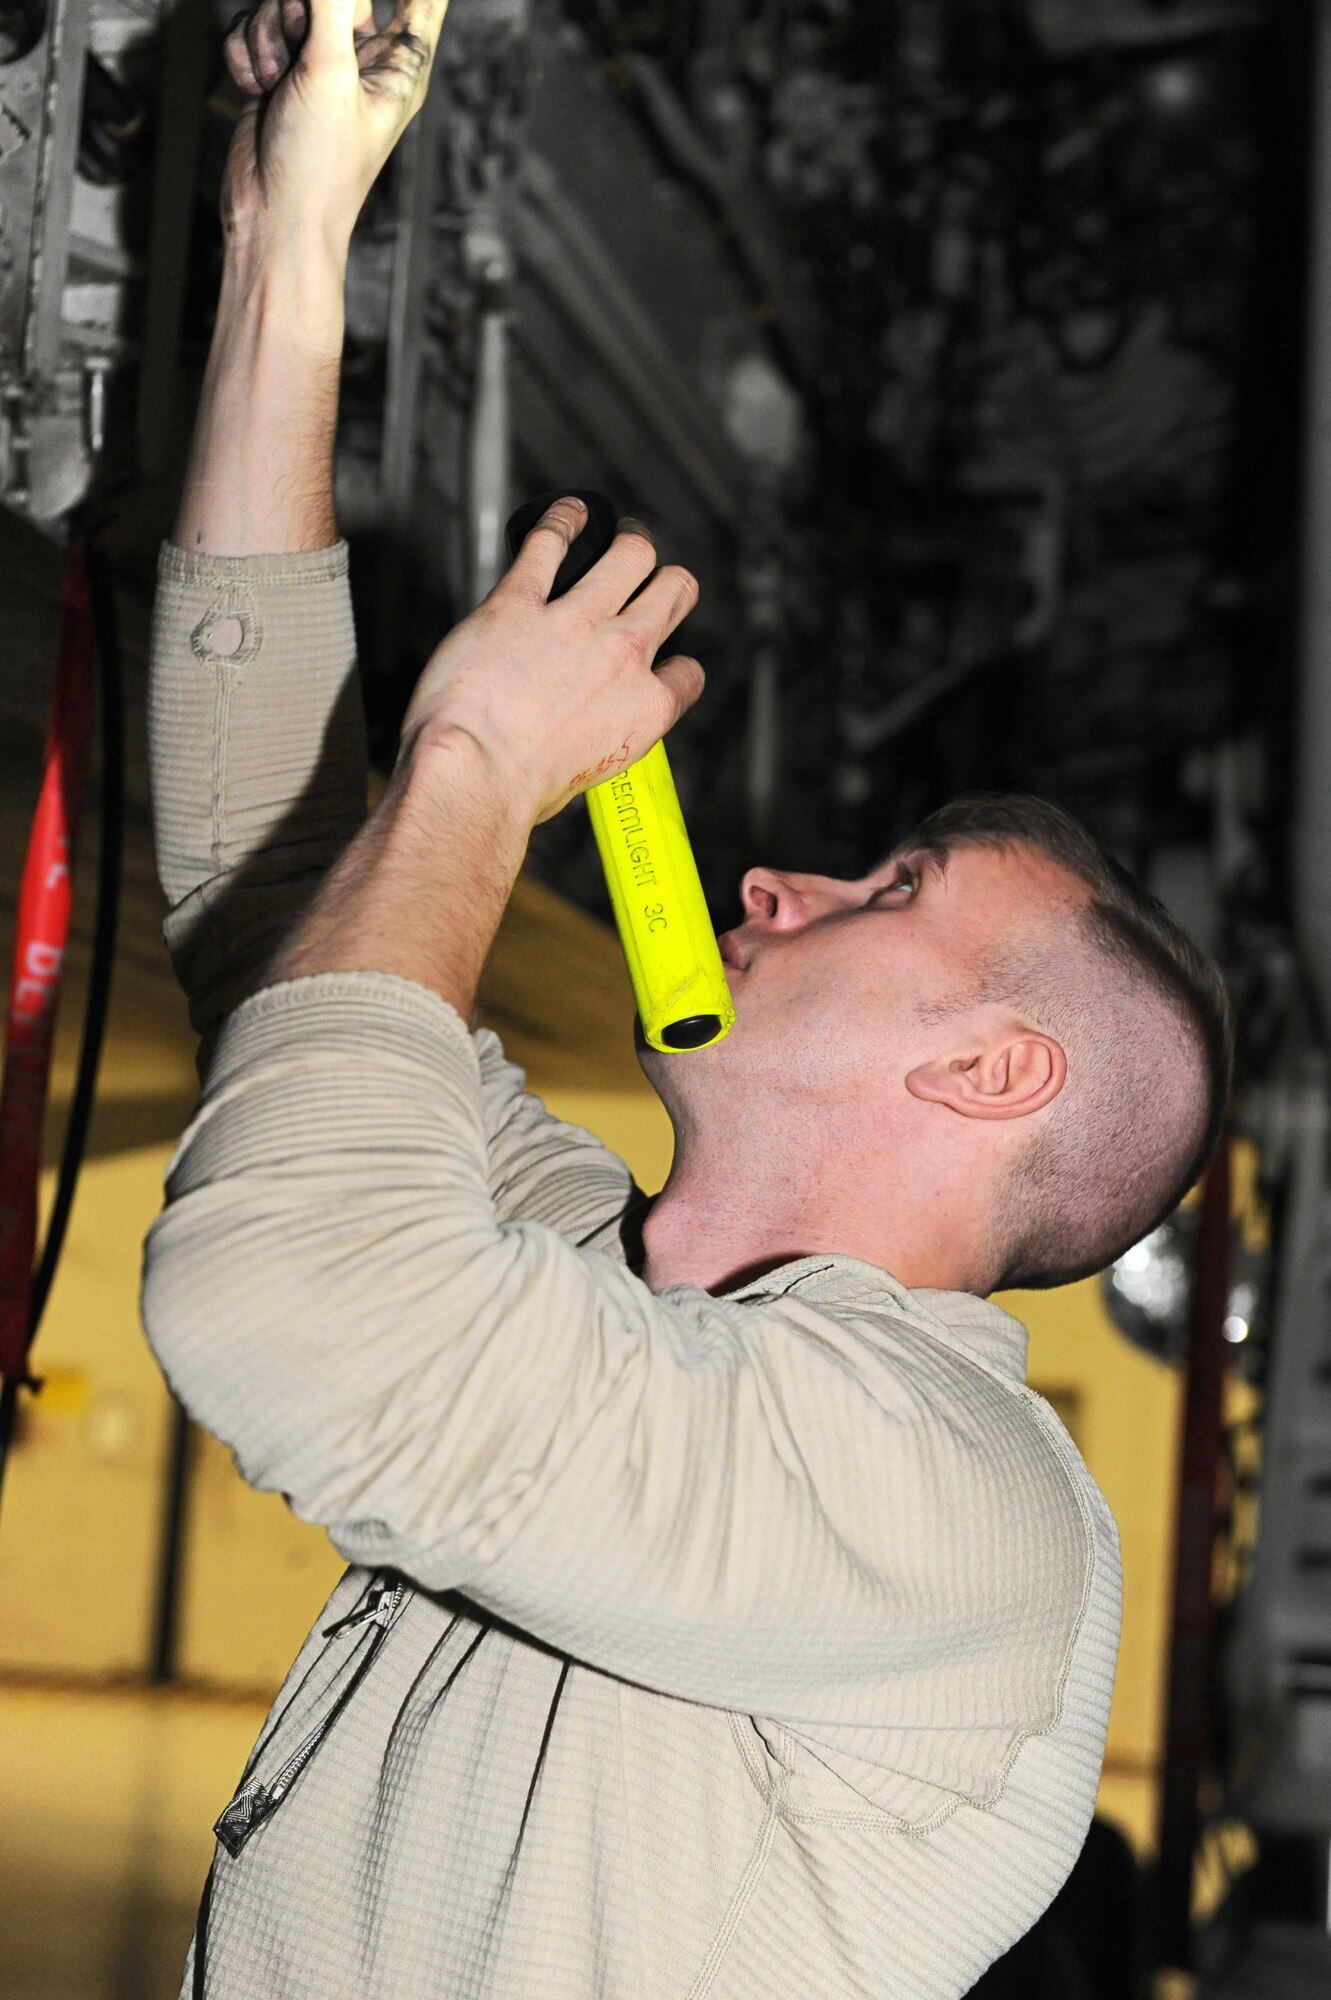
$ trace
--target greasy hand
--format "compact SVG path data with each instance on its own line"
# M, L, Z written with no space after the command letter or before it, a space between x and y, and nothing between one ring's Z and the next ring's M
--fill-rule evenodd
M699 697L704 673L696 661L681 655L652 666L656 652L698 600L698 586L689 572L678 567L655 568L656 552L644 528L624 523L610 549L575 587L553 604L546 601L562 559L586 517L581 503L566 498L550 508L527 537L512 567L480 606L448 634L430 658L414 693L401 731L404 754L462 729L482 746L508 795L533 824L551 817L576 795L641 758Z
M245 235L255 228L281 238L321 231L342 252L369 189L424 98L448 0L398 0L390 26L376 29L370 0L264 0L236 16L223 44L226 65L237 86L251 98L234 128L222 187L221 216L227 233Z

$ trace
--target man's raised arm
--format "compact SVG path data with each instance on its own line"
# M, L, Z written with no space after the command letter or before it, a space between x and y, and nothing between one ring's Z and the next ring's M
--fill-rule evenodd
M333 452L344 323L343 286L352 227L371 184L424 96L445 0L402 5L387 31L376 31L368 0L313 0L267 0L237 20L225 43L229 72L251 99L235 125L222 193L224 265L219 307L174 538L161 549L153 631L150 725L158 864L170 905L166 935L198 1029L206 1032L262 981L274 953L364 816L366 765L345 544L338 537L333 504Z

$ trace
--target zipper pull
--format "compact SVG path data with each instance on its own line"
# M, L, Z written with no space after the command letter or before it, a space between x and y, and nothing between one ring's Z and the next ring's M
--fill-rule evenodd
M312 1731L266 1784L257 1778L238 1792L213 1825L215 1836L234 1860L255 1832L272 1816L319 1748L328 1731L375 1658L383 1634L406 1593L407 1586L401 1578L394 1583L372 1587L365 1599L352 1613L324 1629L324 1638L352 1628L378 1627L379 1635L366 1647L346 1688Z
M262 1782L257 1781L236 1795L216 1821L213 1830L217 1838L232 1858L237 1857L251 1836L270 1816L279 1802Z
M400 1581L392 1585L385 1585L374 1588L365 1602L346 1616L323 1629L321 1636L329 1638L348 1630L371 1624L386 1627L404 1593L404 1586Z

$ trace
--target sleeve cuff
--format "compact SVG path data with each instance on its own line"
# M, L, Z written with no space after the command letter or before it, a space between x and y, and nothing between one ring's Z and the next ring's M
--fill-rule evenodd
M363 1062L367 1054L385 1062L443 1071L480 1091L479 1061L470 1030L452 1005L421 984L393 974L366 971L311 974L265 987L240 1004L218 1029L208 1066L208 1088L214 1092L257 1063L278 1055L344 1055Z
M326 548L312 551L277 552L230 556L185 549L165 539L158 550L158 581L209 586L241 580L271 583L324 583L342 578L348 573L348 544L344 537Z

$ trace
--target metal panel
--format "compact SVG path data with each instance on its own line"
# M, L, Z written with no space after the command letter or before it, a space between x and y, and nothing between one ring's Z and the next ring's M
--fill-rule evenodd
M0 366L6 373L23 365L39 171L45 127L44 113L53 44L45 37L24 56L0 69Z
M1291 1087L1294 1140L1264 1431L1259 1533L1252 1586L1240 1607L1231 1682L1243 1736L1239 1764L1244 1780L1239 1806L1259 1830L1331 1835L1331 1543L1322 1533L1321 1498L1331 1466L1331 1227L1324 1176L1328 1130L1325 1065L1311 1055Z
M76 164L89 32L90 0L55 0L47 46L49 54L43 142L35 193L33 268L26 366L37 378L50 378L60 359L61 310L69 256L70 200Z

